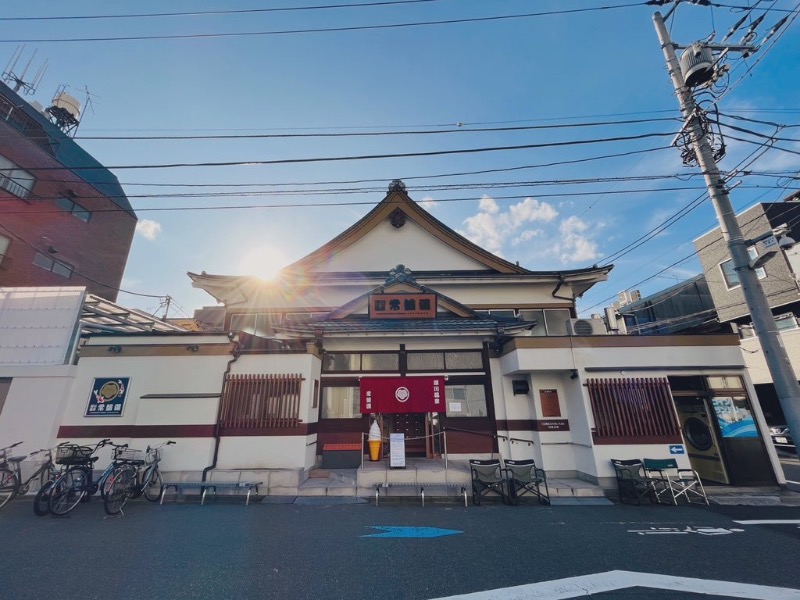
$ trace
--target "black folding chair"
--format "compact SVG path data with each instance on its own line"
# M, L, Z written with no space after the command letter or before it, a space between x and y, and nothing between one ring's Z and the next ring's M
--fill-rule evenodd
M643 459L644 471L655 481L664 483L654 487L656 498L659 503L662 496L671 501L672 504L677 505L679 499L684 498L688 504L696 503L709 504L704 488L697 472L691 469L679 468L676 459Z
M612 459L611 461L615 469L619 495L621 503L634 502L641 505L641 499L646 498L651 502L656 500L654 489L654 482L648 476L641 459L620 460L616 459Z
M508 479L509 502L513 505L519 504L519 497L526 494L531 494L537 497L540 504L550 505L549 492L545 470L537 468L534 460L529 459L525 460L504 460Z
M504 503L508 503L508 495L505 490L506 480L504 476L500 461L495 459L487 460L471 459L469 462L471 471L472 487L472 497L474 505L480 505L481 498L491 493L499 495Z

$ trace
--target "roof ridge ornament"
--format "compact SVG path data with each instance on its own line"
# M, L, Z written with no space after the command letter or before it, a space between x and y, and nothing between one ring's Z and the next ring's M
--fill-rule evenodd
M388 191L391 192L396 191L400 191L405 192L406 186L402 180L398 179L393 179L390 183L388 187Z
M399 283L416 283L415 278L411 275L411 270L402 264L398 264L397 266L389 271L389 275L385 282L386 284Z

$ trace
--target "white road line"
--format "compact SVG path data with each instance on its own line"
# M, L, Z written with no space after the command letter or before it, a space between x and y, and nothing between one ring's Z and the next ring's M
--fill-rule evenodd
M643 587L753 600L800 600L800 590L787 588L655 574L623 571L608 572L511 587L442 598L437 600L564 600L579 597L584 597L611 591L637 587Z
M800 519L775 519L771 520L767 519L768 520L742 520L734 521L735 523L747 525L754 525L785 524L800 524Z

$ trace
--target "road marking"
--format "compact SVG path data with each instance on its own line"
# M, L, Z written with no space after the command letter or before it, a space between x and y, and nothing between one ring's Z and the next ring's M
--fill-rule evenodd
M360 537L375 538L434 538L464 533L463 531L429 527L412 527L390 526L371 526L373 529L382 530L381 533L368 534Z
M771 520L767 519L768 520L743 520L733 521L736 523L746 525L764 525L777 524L775 525L784 524L796 524L800 525L800 519L785 519L781 520L775 519Z
M697 534L709 536L712 535L726 535L738 532L744 532L744 529L701 526L695 527L687 526L683 529L676 527L652 527L642 530L626 530L630 533L635 533L641 535L659 535L682 534Z
M437 600L563 600L630 588L639 587L677 591L714 596L723 596L754 600L800 600L800 590L795 589L733 582L624 571L611 571L604 573L600 573L506 588L446 597Z

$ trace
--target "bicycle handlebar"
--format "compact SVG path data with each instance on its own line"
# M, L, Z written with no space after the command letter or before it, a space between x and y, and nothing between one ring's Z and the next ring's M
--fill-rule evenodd
M15 443L6 447L0 448L0 451L7 450L9 450L13 448L22 444L23 442L21 441L16 443Z

